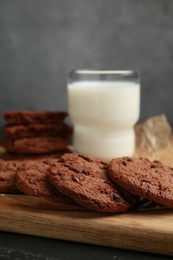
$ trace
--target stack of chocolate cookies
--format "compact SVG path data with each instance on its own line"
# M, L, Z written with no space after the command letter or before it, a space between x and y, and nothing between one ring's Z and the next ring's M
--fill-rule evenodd
M70 137L72 133L72 128L65 123L65 119L67 116L67 112L40 112L23 111L19 112L4 112L4 119L6 120L6 124L4 128L4 148L8 154L19 155L37 155L54 153L66 150L70 142Z

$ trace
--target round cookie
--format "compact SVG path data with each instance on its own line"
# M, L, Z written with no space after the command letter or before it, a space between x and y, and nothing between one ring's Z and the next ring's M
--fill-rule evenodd
M10 126L6 125L4 128L4 133L6 138L9 138L13 140L23 138L46 137L67 136L68 134L72 134L72 128L63 122L59 124L38 124L18 125L14 125Z
M58 160L56 159L52 159L46 160L46 159L42 161L27 161L23 162L22 166L18 169L16 176L16 185L17 189L24 193L25 195L34 196L38 197L43 198L46 200L54 202L54 204L52 204L56 209L65 210L80 209L80 205L79 207L74 201L63 195L58 192L50 183L47 178L47 172L50 165L56 161ZM45 200L45 209L47 205Z
M11 161L6 161L0 160L0 193L16 193L17 191L17 189L15 183L15 177L17 169L21 164L21 162Z
M21 153L24 154L38 154L51 153L67 149L67 147L69 143L68 137L64 137L60 136L61 137L41 137L29 138L25 138L17 139L12 141L7 142L6 147L7 152L19 154Z
M66 153L70 153L71 151L67 149L65 150L63 150L55 153L41 154L34 154L36 155L30 154L13 154L13 153L11 154L7 152L3 152L5 153L1 156L2 160L6 160L10 161L11 160L15 161L30 160L38 160L49 159L53 158L56 159L60 157L64 154Z
M56 124L60 122L64 121L68 114L66 112L62 111L55 112L53 111L42 111L38 112L34 111L9 111L4 113L4 119L8 122L6 123L13 124L54 124L54 123Z
M111 179L118 184L123 188L132 193L136 195L153 201L159 203L168 207L173 207L173 168L167 166L156 160L152 162L145 158L134 158L125 157L121 158L114 159L109 163L108 170L108 174Z
M71 198L84 208L101 212L125 212L133 205L134 201L130 194L126 193L123 194L123 190L112 183L107 176L107 164L103 161L73 153L74 154L66 154L61 157L57 162L50 166L49 171L48 177L51 183L62 193L67 196Z

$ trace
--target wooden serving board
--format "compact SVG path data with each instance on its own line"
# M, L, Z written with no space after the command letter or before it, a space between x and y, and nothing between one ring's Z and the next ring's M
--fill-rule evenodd
M27 207L15 201L0 196L0 230L38 236L67 240L99 245L113 247L128 249L165 254L169 255L173 255L173 210L160 210L140 212L124 214L110 215L100 214L93 212L64 211L42 210L35 209L31 207Z

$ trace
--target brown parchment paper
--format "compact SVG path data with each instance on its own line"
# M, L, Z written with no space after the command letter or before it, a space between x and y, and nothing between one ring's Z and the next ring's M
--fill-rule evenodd
M144 122L141 124L136 125L135 129L136 135L136 151L134 156L137 157L146 157L152 160L159 160L168 165L173 166L173 133L172 128L164 114L160 114L162 115L155 116L148 119Z

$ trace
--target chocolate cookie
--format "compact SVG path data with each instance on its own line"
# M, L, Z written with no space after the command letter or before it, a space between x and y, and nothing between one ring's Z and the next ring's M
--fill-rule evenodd
M71 151L67 149L66 150L62 150L58 152L41 154L34 154L36 155L30 154L17 154L5 152L1 155L1 158L4 160L9 160L7 161L11 160L15 161L30 160L34 160L45 159L54 158L56 159L60 157L64 154L66 153L70 153Z
M119 184L122 187L132 193L143 198L145 198L169 207L173 207L173 168L167 166L156 160L152 162L145 158L131 158L125 157L123 158L113 159L110 163L108 167L108 174L112 180Z
M4 119L10 124L50 124L56 124L59 122L61 122L67 117L67 113L65 112L43 112L25 111L12 111L8 112L5 112L4 115Z
M67 125L68 124L62 123L60 124L36 124L22 125L18 125L6 126L4 129L5 137L8 138L15 139L24 138L43 137L47 137L66 136L64 135L72 134L72 128Z
M53 165L49 168L49 172L48 177L51 183L63 194L73 199L77 203L86 209L95 210L99 212L123 212L128 210L132 205L134 201L130 194L126 193L123 198L123 190L115 185L113 185L107 176L107 164L103 161L88 157L77 154L65 154Z
M17 191L17 189L15 183L15 177L17 169L21 164L21 162L11 161L6 161L0 160L0 193L16 193Z
M48 169L52 163L53 164L56 160L54 159L48 159L50 160L34 161L29 161L23 162L22 167L18 168L15 181L16 181L16 186L18 190L19 190L26 195L34 196L38 197L43 198L46 200L54 202L54 207L56 204L56 209L65 210L78 209L82 208L79 206L72 200L58 192L50 183L47 177L47 173Z
M67 147L69 143L69 141L67 137L37 137L35 138L25 138L17 139L12 141L8 141L5 146L7 152L19 154L40 154L51 153L67 149Z

